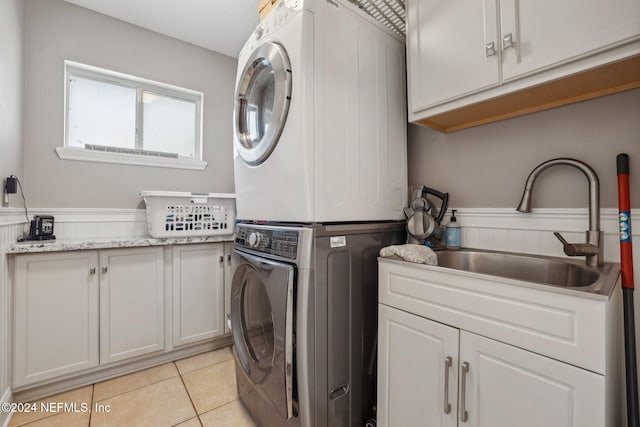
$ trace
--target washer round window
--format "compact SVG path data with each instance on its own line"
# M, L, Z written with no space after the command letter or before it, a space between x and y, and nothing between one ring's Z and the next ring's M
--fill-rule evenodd
M285 50L279 43L268 42L259 46L248 60L239 80L235 98L234 115L234 129L236 136L236 150L244 161L251 165L257 165L265 161L276 146L282 132L287 117L291 95L291 69L289 60Z
M269 297L265 289L264 283L260 279L253 269L247 276L242 292L241 304L242 310L242 331L244 332L246 345L251 357L257 364L261 370L268 370L273 363L275 351L273 315Z

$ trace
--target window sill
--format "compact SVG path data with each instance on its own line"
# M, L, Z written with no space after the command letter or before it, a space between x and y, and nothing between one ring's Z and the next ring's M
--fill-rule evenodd
M58 147L56 153L60 159L92 162L122 164L143 166L199 170L204 170L207 166L207 162L195 159L179 158L178 159L132 154L114 153L86 150L82 148Z

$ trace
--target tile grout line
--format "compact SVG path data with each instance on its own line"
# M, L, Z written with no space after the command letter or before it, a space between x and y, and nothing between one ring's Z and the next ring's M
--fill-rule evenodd
M17 424L13 427L27 427L36 423L42 422L43 420L51 418L62 415L64 413L47 412L48 415L25 423ZM90 409L89 414L90 414L89 418L89 422L86 427L90 427L91 410L92 406L94 385L92 384L91 402L89 408ZM51 397L55 397L57 395L53 395L36 401L30 402L28 403L34 403L42 400L47 402ZM73 389L66 392L60 393L62 394L74 391L89 386L84 386L76 389ZM79 403L74 400L69 403ZM12 425L10 421L7 426Z
M200 426L203 426L203 424L199 414L188 388L187 387L182 376L182 374L178 368L176 363L174 360L174 364L176 367L177 372L178 370L178 376L186 392L193 409L199 422ZM184 420L187 421L189 420Z
M218 365L227 362L231 360L234 360L232 355L229 359L225 359L208 365L204 366L182 373L179 368L177 368L179 373L180 377L184 374L189 374ZM177 362L181 361L179 359L178 361L174 361L174 363L176 363L176 368L177 366Z
M175 377L180 376L179 372L176 367L177 374L148 383L134 388L119 392L118 393L101 398L99 401L103 401L109 399L134 391L171 379ZM104 382L125 377L131 375L132 375L146 371L141 369L141 371L137 371L117 377L104 381ZM153 369L163 365L159 365L148 369ZM94 383L93 385L95 391L95 385L100 383ZM175 362L166 362L169 363L173 363L175 366Z
M137 387L102 398L100 401L103 401L156 384L169 380L177 376L180 380L194 409L199 422L202 427L204 425L197 410L187 387L184 381L183 374L175 363L188 358L167 362L173 364L178 374L165 378ZM186 372L184 374L189 374L221 364L233 360L233 357ZM96 383L90 384L92 388L91 397L89 423L87 427L90 427L92 415L95 396ZM57 415L59 414L52 413L41 418L17 425L14 427L27 427L31 424ZM152 367L113 378L114 379L120 378L142 372L148 369L153 369L163 365L157 365L159 366ZM215 410L236 401L237 399L206 412L205 413ZM77 390L82 387L67 391L68 392ZM225 347L214 351L224 350ZM199 355L191 356L192 357L196 357ZM47 397L42 400L48 399Z
M87 425L87 427L89 427L91 426L91 422L94 406L95 385L95 384L96 383L92 384L92 389L90 402L90 406L89 421Z

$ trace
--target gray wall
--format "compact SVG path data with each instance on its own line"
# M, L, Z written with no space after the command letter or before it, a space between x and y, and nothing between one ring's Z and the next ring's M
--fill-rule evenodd
M26 15L25 134L24 148L25 164L25 189L29 205L34 207L131 208L144 206L138 195L141 190L165 190L207 192L233 192L232 133L232 116L234 85L237 60L120 21L59 0L28 0ZM161 82L201 91L205 93L203 150L208 166L205 171L199 171L61 160L53 150L63 144L64 114L63 110L64 78L63 60L71 60Z
M4 178L13 174L23 179L23 158L22 154L23 124L24 54L24 41L25 9L23 0L1 0L0 5L0 184L4 187ZM10 206L18 206L18 199L15 195L10 197Z
M617 208L617 191L616 154L626 152L630 157L631 198L633 208L640 208L640 88L625 92L550 110L447 134L443 134L415 125L410 125L408 134L409 182L414 188L423 184L451 194L450 205L454 207L515 207L519 201L526 178L531 170L541 162L556 157L571 157L584 161L593 167L600 179L602 207ZM532 207L560 208L587 207L587 181L578 170L570 167L555 167L544 172L536 182L532 200Z

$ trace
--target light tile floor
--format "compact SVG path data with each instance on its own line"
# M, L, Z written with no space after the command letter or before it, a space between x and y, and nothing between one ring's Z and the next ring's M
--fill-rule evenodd
M37 411L14 413L8 427L26 426L31 427L126 427L130 426L169 427L222 427L226 426L251 427L255 425L238 399L235 377L235 367L230 347L169 363L46 398L35 402ZM49 410L39 410L48 403Z

